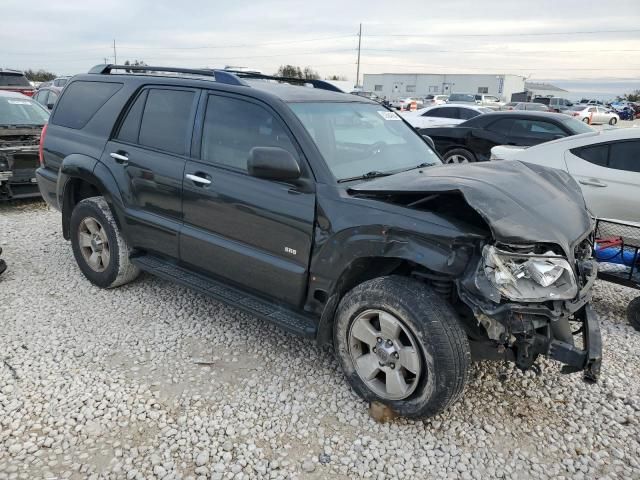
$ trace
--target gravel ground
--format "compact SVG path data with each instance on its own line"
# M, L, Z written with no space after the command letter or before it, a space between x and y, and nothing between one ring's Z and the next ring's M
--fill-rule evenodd
M330 352L196 293L146 275L124 287L108 291L90 286L76 267L70 247L61 237L59 214L36 202L0 206L0 242L10 268L0 279L0 478L313 478L555 478L640 478L640 335L625 323L625 305L638 292L600 282L596 288L595 306L601 318L605 349L602 377L598 385L585 385L578 376L560 376L558 364L542 361L543 376L509 370L505 383L496 379L501 366L488 363L473 365L473 378L462 401L437 418L421 421L398 419L386 424L375 423L367 414L367 405L350 390Z

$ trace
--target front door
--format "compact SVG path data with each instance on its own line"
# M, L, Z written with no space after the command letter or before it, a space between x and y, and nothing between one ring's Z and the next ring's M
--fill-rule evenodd
M182 220L182 181L189 148L197 98L197 90L162 87L150 87L142 90L131 105L115 136L107 144L101 160L111 171L119 186L122 195L128 226L127 230L131 246L178 259L178 238Z
M202 133L196 136L198 158L187 162L183 187L183 209L184 223L180 244L180 254L182 262L213 276L223 279L295 306L301 306L306 292L315 213L315 194L303 191L291 184L252 177L247 174L247 160L252 147L281 147L291 152L300 163L305 176L311 175L289 132L275 112L265 105L246 97L218 94L211 94L201 100Z

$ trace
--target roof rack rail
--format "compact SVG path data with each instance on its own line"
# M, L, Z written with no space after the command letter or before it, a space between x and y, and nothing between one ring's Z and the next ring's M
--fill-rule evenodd
M344 91L327 81L315 79L304 79L289 77L281 77L268 75L252 72L247 72L232 70L225 70L225 72L229 72L240 78L257 79L272 80L302 85L309 84L316 88L331 91L342 93L346 93Z
M124 70L128 72L139 72L143 73L152 72L156 72L179 73L212 77L218 82L231 85L244 86L249 86L246 82L242 81L234 72L228 72L223 70L203 69L196 69L173 67L152 66L142 65L127 65L105 64L99 64L90 69L88 73L93 74L110 74L112 70Z

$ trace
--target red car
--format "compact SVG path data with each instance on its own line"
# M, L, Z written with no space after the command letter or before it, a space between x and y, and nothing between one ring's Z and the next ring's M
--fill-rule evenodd
M32 97L36 90L29 82L22 71L0 68L0 90L8 90Z

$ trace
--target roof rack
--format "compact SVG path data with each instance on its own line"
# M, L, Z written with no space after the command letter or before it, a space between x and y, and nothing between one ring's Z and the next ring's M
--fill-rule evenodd
M179 73L212 77L218 82L231 85L244 86L251 86L242 78L251 79L271 80L299 85L311 84L314 88L337 92L344 93L342 90L328 82L322 80L272 76L250 72L246 72L231 70L209 69L197 69L140 65L129 65L99 64L90 69L89 74L110 74L112 70L124 70L130 72L139 72L143 73L152 72L158 72Z
M142 73L153 72L181 73L186 74L213 77L218 82L231 85L244 86L249 86L248 84L237 77L234 73L230 73L223 70L205 69L196 69L172 67L153 66L141 65L126 65L103 64L92 67L88 73L93 74L109 74L114 70L124 70L128 72L138 72Z
M225 72L229 72L241 78L271 80L300 85L310 84L315 88L337 92L344 93L343 91L334 85L326 81L315 79L303 79L291 77L283 77L267 75L253 72L248 72L232 70L225 70Z

